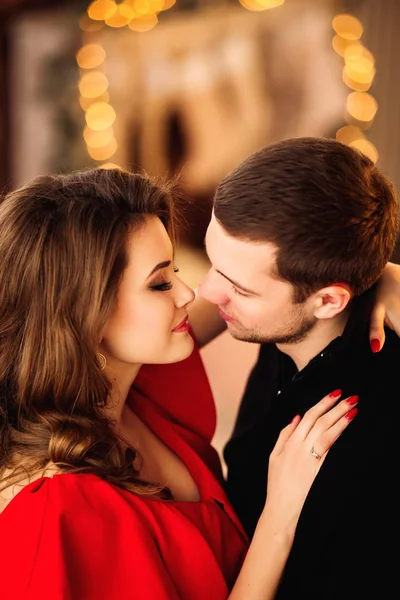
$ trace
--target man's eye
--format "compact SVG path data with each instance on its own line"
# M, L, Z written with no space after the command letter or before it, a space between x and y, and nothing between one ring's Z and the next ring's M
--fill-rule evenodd
M248 297L248 294L244 293L240 291L234 286L231 287L233 288L231 288L234 293L243 297Z

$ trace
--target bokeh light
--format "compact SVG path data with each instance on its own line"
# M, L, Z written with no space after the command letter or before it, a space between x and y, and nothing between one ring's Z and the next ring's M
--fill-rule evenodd
M106 56L105 51L101 45L95 43L91 43L85 45L77 52L76 59L78 66L82 69L91 69L96 68L101 65L104 61Z
M86 122L89 128L95 131L99 131L104 130L112 126L115 120L116 116L115 111L111 105L105 102L96 102L90 106L85 114Z
M357 149L367 156L375 163L376 163L379 157L378 152L376 148L373 143L366 139L359 139L352 142L348 145Z
M350 40L355 40L360 39L363 33L363 27L360 21L355 17L349 14L340 14L335 16L332 22L333 28L339 36L345 39Z

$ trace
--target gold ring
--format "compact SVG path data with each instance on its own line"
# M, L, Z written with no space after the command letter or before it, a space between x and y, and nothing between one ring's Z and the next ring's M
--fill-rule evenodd
M321 455L319 455L315 450L313 445L310 451L310 454L317 459L321 459Z

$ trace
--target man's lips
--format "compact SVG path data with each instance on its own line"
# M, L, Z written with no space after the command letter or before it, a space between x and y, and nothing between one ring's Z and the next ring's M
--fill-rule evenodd
M188 331L189 329L189 323L188 316L187 316L172 330L173 332Z
M225 313L219 308L220 315L222 318L224 320L228 322L233 322L235 319L231 317Z

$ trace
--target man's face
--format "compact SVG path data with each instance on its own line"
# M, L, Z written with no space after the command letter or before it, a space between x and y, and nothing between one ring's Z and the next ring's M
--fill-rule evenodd
M277 278L274 274L277 247L271 243L245 241L229 236L213 216L205 237L206 249L212 266L206 277L199 287L199 295L218 306L231 335L239 340L257 343L275 343L282 344L293 343L303 340L316 323L316 319L313 313L313 304L310 298L300 304L293 303L293 289L292 285Z

